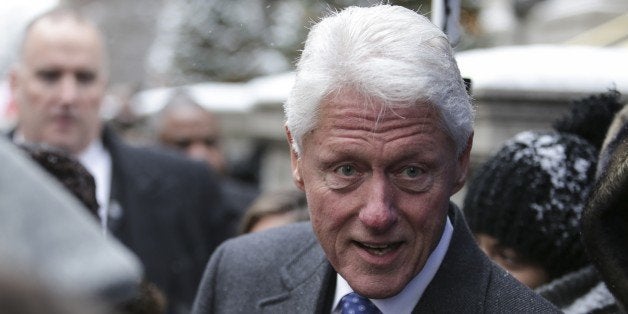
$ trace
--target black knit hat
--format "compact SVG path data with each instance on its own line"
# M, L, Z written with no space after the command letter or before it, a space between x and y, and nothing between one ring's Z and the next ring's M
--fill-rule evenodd
M501 245L512 248L529 261L539 265L547 271L551 280L583 266L588 262L580 237L579 220L594 177L597 153L595 147L587 141L575 135L553 131L539 132L526 131L518 134L510 140L476 172L470 183L464 202L464 212L471 230L475 233L484 233L497 239Z

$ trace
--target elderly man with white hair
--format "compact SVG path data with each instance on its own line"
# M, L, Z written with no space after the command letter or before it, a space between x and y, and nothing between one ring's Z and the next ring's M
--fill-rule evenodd
M485 313L559 312L555 308L488 260L475 243L459 210L449 199L465 184L473 135L473 109L446 36L425 18L413 11L397 6L379 5L366 8L351 7L324 19L311 29L297 69L295 85L285 105L287 138L291 146L293 180L306 193L311 221L238 238L220 246L210 260L196 298L193 313L412 313L418 312Z

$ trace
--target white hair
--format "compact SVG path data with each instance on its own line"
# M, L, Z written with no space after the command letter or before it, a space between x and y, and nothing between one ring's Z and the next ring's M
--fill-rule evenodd
M387 107L430 104L439 110L444 129L454 142L458 154L463 151L473 130L474 111L446 36L424 16L400 6L378 5L369 8L350 7L323 19L311 29L297 67L295 84L284 106L287 127L293 138L293 149L300 155L303 137L306 133L314 129L318 121L319 106L326 96L349 87L369 99L373 98L383 102Z

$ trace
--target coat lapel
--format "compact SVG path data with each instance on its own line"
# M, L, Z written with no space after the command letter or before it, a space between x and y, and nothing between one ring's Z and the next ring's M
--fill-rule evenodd
M311 241L302 252L291 261L280 269L280 274L285 290L278 294L270 296L261 300L259 305L263 313L319 313L323 311L329 302L328 298L330 289L334 289L335 273L325 257L321 247L320 247L313 236Z
M105 126L103 133L103 143L111 155L112 163L112 170L111 189L108 222L108 229L116 236L124 241L128 236L125 231L125 227L132 213L141 212L141 208L149 208L153 205L146 203L164 190L168 183L169 178L156 178L155 175L143 166L146 161L141 159L136 156L135 151L122 142L110 128Z
M463 219L460 211L452 205L449 216L453 223L454 231L447 253L439 269L422 296L412 313L437 313L452 312L479 313L483 312L482 302L473 302L479 300L484 300L484 294L487 289L490 267L483 263L482 253L477 247L471 234Z
M477 247L460 211L453 204L449 215L454 227L454 231L450 245L445 257L435 276L422 296L413 313L473 312L478 313L483 311L483 304L471 300L483 300L483 295L487 289L490 269L483 261L482 253ZM313 236L305 249L292 260L280 269L280 275L285 289L282 292L262 299L259 305L263 313L281 313L285 312L304 313L329 313L329 307L335 286L335 272L326 259L324 253Z

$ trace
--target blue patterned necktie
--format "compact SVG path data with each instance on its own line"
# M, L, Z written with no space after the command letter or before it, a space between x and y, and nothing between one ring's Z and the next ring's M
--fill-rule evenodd
M343 297L340 301L341 311L342 314L383 314L369 299L362 296L354 292L351 292Z

